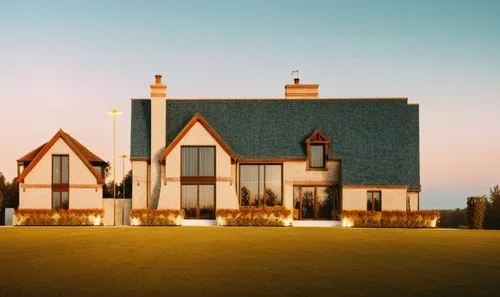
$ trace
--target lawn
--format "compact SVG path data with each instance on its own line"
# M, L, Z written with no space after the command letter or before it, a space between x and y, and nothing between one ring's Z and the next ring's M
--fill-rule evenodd
M500 231L311 228L173 227L146 228L66 227L14 227L0 229L0 296L207 296L399 296L500 296Z

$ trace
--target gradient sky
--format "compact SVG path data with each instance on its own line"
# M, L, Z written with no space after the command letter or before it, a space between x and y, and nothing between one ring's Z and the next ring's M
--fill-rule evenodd
M115 107L125 112L117 120L117 153L130 153L130 98L147 98L154 74L163 73L170 98L235 97L284 97L284 84L292 80L288 71L299 68L303 82L320 84L320 97L408 97L410 103L420 103L420 117L422 208L445 208L464 207L466 196L487 193L490 186L500 183L500 1L367 1L54 1L0 1L0 125L2 133L0 148L0 169L10 180L16 174L16 159L48 140L61 128L72 135L105 160L112 160L112 119L105 111ZM121 164L117 175L121 178Z

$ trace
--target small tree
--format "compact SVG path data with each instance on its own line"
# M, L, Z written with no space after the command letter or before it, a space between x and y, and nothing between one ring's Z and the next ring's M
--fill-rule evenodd
M485 224L487 228L498 229L500 229L500 186L498 185L497 185L492 188L490 188L490 192L489 203L487 206L487 210L486 215Z
M486 196L482 196L478 197L467 197L467 215L469 224L469 228L474 229L482 229L485 216L487 200Z
M266 188L264 192L264 198L266 207L267 206L274 206L278 204L278 201L277 194L272 191L272 189L268 188Z
M250 200L251 196L250 192L247 187L242 187L241 190L241 206L249 206L250 204Z

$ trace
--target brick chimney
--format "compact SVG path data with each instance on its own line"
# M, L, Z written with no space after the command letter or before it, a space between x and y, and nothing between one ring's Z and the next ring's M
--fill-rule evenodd
M162 75L155 75L155 83L150 85L151 94L151 154L150 158L151 162L151 179L150 190L151 190L149 203L148 207L153 208L157 208L161 185L161 170L160 157L165 148L166 140L166 104L167 94L166 92L167 86L162 83Z
M301 84L299 78L294 78L294 84L285 84L285 99L318 99L319 93L319 84Z

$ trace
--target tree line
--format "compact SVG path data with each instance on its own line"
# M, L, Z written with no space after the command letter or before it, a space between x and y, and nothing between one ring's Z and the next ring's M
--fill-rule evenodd
M500 229L500 185L493 186L495 187L490 188L489 195L484 195L486 205L484 213L484 228L489 229ZM441 217L440 221L439 226L443 228L453 228L462 227L467 228L469 223L468 214L468 208L458 208L454 210L440 210Z

